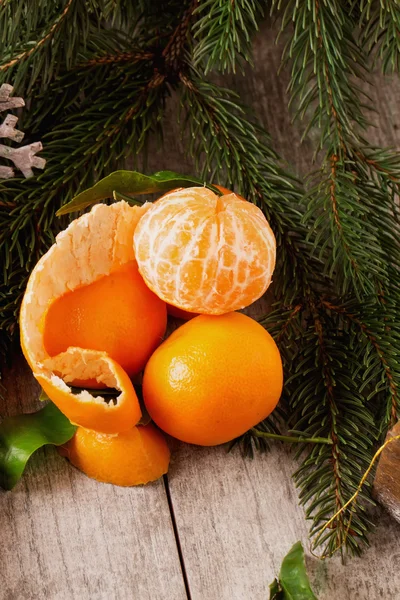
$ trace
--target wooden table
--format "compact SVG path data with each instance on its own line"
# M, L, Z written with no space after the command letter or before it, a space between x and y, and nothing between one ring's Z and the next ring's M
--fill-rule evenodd
M269 584L278 572L282 558L294 542L301 538L308 550L307 527L291 476L294 469L293 458L285 447L276 445L267 455L258 455L254 460L244 459L238 450L228 455L223 447L209 449L177 444L168 477L149 486L127 489L96 483L72 467L51 448L40 451L32 458L25 475L13 492L0 492L0 600L217 600L267 600ZM307 555L307 563L314 589L320 600L368 600L400 598L400 526L377 508L379 525L371 538L371 548L359 559L353 559L344 567L337 558L322 563ZM274 46L274 35L267 26L259 34L255 47L256 69L247 69L245 77L229 78L228 85L235 86L264 122L271 133L276 149L301 173L310 170L310 141L300 146L300 126L291 126L286 107L286 78L276 76L281 49ZM15 357L13 368L5 373L4 382L6 391L0 403L0 415L37 409L38 389L22 357ZM380 109L373 140L381 144L399 146L398 119L399 82L376 76L377 86L372 92ZM163 168L194 171L181 145L175 124L176 101L172 97L166 117L165 151L151 151L149 171Z

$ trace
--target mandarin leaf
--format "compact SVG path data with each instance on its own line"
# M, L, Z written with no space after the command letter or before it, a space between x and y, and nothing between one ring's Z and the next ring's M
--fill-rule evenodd
M311 588L305 566L304 555L304 550L300 541L295 544L284 558L281 567L279 578L279 582L275 579L270 586L270 600L317 600Z
M164 193L177 188L197 186L205 186L220 195L219 190L214 186L205 183L197 177L181 175L171 171L161 171L151 175L145 175L136 171L129 171L121 170L112 173L98 182L92 187L80 193L67 204L57 211L57 215L59 216L84 209L91 205L104 199L113 197L113 194L140 195L156 193Z
M23 473L29 459L34 452L43 446L48 444L59 446L70 440L77 429L53 403L49 402L45 407L34 413L5 418L0 425L0 486L6 490L10 490L17 484Z

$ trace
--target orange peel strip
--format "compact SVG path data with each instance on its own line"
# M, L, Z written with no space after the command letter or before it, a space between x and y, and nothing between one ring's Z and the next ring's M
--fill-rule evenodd
M115 433L128 430L137 423L141 415L137 398L131 381L121 367L104 352L72 348L54 357L49 357L44 345L43 332L46 313L51 303L64 294L94 282L123 265L134 260L133 236L137 223L151 205L147 203L141 207L131 207L125 202L119 202L108 206L101 204L95 206L91 211L72 222L67 229L58 235L55 243L39 261L31 274L22 304L20 316L21 344L25 356L35 376L49 397L72 422L105 433ZM86 390L75 396L68 384L72 381L92 379L122 391L115 404L108 404L100 396L94 397Z
M43 372L35 374L36 378L46 393L58 407L73 423L105 433L112 433L126 431L132 428L132 424L136 424L141 419L141 411L138 399L130 379L123 369L104 352L71 347L66 352L62 353L53 358L46 359L43 364ZM112 402L107 403L102 396L93 397L88 390L83 390L77 394L72 394L68 383L77 379L82 380L94 379L99 383L118 390L121 392L116 399L116 405Z

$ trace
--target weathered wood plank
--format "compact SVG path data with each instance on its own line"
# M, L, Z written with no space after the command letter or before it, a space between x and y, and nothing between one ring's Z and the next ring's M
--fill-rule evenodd
M254 460L243 458L237 450L228 455L224 448L202 448L183 445L177 450L169 476L171 494L192 600L265 600L268 596L268 585L279 572L281 561L294 542L302 539L307 555L307 565L318 600L375 600L379 598L396 598L400 587L400 575L398 570L400 526L384 514L379 517L379 525L375 535L371 536L371 548L360 558L349 560L345 568L337 558L321 562L311 557L303 509L298 506L297 492L291 478L295 466L291 456L281 444L272 447L267 455L257 455Z
M186 600L186 594L163 481L143 487L121 488L95 482L72 467L50 447L34 455L22 480L12 492L0 492L0 600L7 600L131 600L135 598L157 600ZM5 374L4 383L7 391L4 400L0 402L0 415L10 414L37 409L38 388L22 358L17 360L13 369Z

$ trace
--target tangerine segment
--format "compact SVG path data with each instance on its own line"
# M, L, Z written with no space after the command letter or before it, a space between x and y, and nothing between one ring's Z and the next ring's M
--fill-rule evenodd
M152 424L135 427L128 431L114 436L104 435L94 431L79 427L74 437L63 447L59 449L60 453L68 458L71 463L90 477L99 481L121 486L131 486L143 484L156 480L168 471L170 452L164 437Z
M220 197L205 188L196 187L179 190L168 194L153 204L139 222L134 234L134 249L140 272L148 286L164 301L186 311L207 314L221 314L242 308L252 303L266 291L270 283L275 264L276 246L274 234L260 209L232 193Z
M231 313L219 316L198 316L177 329L155 352L146 365L143 382L143 390L145 405L151 417L160 428L171 435L185 442L207 446L225 443L241 435L268 416L273 410L278 402L283 387L283 373L280 353L272 337L259 323L241 313Z
M141 411L138 399L132 383L125 371L104 352L74 348L69 348L67 352L61 353L55 357L46 359L43 364L42 372L33 373L48 396L69 419L72 423L106 433L115 433L129 430L141 419ZM67 384L77 379L82 381L94 379L100 386L115 388L121 392L114 401L108 401L101 396L93 397L88 390L83 390L77 394L73 393Z
M144 367L149 357L162 340L166 328L167 320L166 304L161 300L147 287L139 273L136 262L129 262L95 282L67 293L54 301L50 306L46 315L43 335L45 349L51 357L67 350L71 346L105 351L131 376L138 374Z

